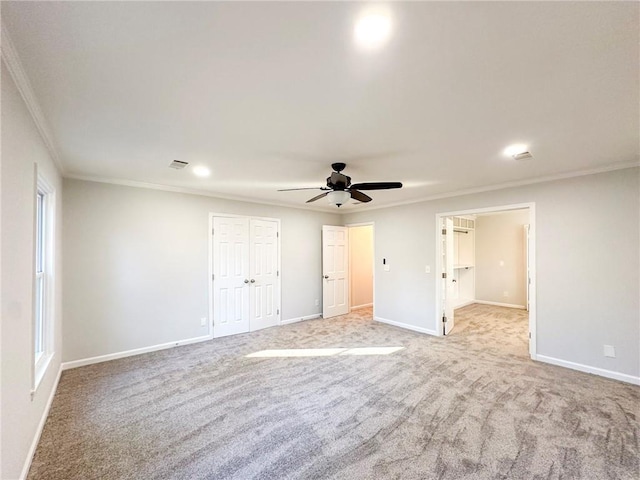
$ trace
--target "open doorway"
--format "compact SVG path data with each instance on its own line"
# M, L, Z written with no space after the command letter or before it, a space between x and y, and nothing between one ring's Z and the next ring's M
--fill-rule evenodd
M498 340L506 345L508 341L535 359L535 261L535 213L533 203L436 214L438 230L437 254L438 266L437 272L442 272L436 287L437 318L442 322L436 330L439 335L454 335L463 333L467 335L498 335Z
M373 317L374 297L374 226L372 222L366 224L360 224L348 225L349 237L349 253L350 311L356 310L360 310L364 313L370 313Z

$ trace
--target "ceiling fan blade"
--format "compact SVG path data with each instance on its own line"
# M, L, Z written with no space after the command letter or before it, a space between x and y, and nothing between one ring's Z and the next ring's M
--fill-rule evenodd
M319 195L308 200L307 201L306 203L310 203L315 201L326 196L329 192L326 192Z
M364 203L369 202L373 199L372 198L365 194L359 191L352 189L350 191L351 194L351 198Z
M351 185L351 189L364 190L372 190L393 189L402 188L402 182L366 182L364 183L359 183Z
M276 190L281 192L284 191L288 191L307 190L328 190L328 188L324 187L305 187L301 188L297 188L283 189Z

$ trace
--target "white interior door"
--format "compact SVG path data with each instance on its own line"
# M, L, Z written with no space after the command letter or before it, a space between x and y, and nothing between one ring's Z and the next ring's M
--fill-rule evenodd
M323 318L327 318L348 313L349 309L348 298L349 300L348 269L348 227L329 226L324 225L322 229L323 282Z
M526 310L529 311L530 309L530 286L531 282L530 277L529 245L530 231L530 224L524 225L525 247L525 260L526 264L525 267L525 271L526 279L525 277L526 287Z
M249 220L245 218L214 217L213 224L214 231L213 242L213 298L214 336L218 337L246 332L250 330L249 301L250 297L249 276Z
M454 238L453 219L450 217L444 217L442 223L442 248L443 258L442 264L443 266L442 285L443 327L443 332L446 336L454 328L454 309L453 305L455 296L454 260Z
M250 330L252 331L277 325L279 320L279 308L278 304L279 292L278 249L278 224L274 221L251 219L250 224L251 252L250 259L250 281L251 295L250 318Z

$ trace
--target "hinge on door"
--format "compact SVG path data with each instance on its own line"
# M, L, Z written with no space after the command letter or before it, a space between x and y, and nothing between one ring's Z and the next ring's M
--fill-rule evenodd
M531 339L531 333L530 331L528 335L529 339Z
M279 238L279 232L276 233L277 238Z
M213 273L212 276L212 280L213 282L215 276Z
M442 322L445 323L447 322L447 320L446 316L443 316L442 318Z
M446 272L443 272L442 274L442 278L445 279L447 278L447 276Z
M277 315L281 314L280 313L279 309L277 309Z
M212 235L214 235L214 230L213 227L211 233L212 231Z
M442 235L446 235L447 234L447 230L443 228L442 231Z
M279 269L277 272L277 276L279 276Z

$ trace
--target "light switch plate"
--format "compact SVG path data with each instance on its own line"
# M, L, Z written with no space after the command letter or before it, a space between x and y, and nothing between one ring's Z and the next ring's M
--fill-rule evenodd
M429 274L431 271L430 266L428 265L426 266L425 267L425 273Z
M615 350L614 346L608 345L603 345L603 352L605 357L609 357L614 358L616 357Z

